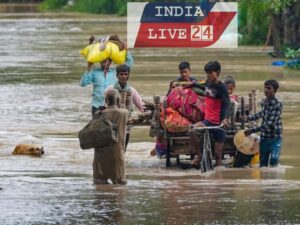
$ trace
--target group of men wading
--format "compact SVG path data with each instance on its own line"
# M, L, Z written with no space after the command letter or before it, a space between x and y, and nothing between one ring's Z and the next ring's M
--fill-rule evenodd
M125 159L124 155L129 140L130 130L127 126L128 115L131 115L133 104L143 113L143 103L141 98L137 91L132 87L128 83L130 68L133 64L133 59L130 53L127 51L126 63L118 66L114 69L109 68L112 60L108 59L100 63L101 68L90 68L83 74L79 85L83 87L93 83L92 112L93 117L97 110L101 110L112 122L118 125L119 138L117 143L100 149L95 149L93 165L93 176L95 184L107 184L109 178L115 184L126 184L125 173ZM269 80L265 82L265 93L266 99L263 100L262 111L255 114L246 119L251 120L262 119L262 123L259 127L245 131L246 136L258 131L261 131L260 156L260 166L268 166L269 162L272 167L278 165L281 147L281 140L282 128L281 119L282 105L274 95L279 87L277 80ZM205 65L204 70L207 76L205 87L205 119L192 125L196 127L211 126L228 125L228 119L230 115L230 100L228 91L223 82L219 80L221 69L220 63L216 61L210 61ZM225 130L221 129L212 129L211 132L215 141L215 152L216 166L222 165L222 151L226 135ZM178 79L181 81L193 82L194 78L190 77L191 70L188 62L182 62L179 66L179 70L181 75ZM192 161L192 165L200 162L200 154ZM170 88L173 88L171 81Z
M110 68L111 60L107 59L100 63L100 67L89 68L82 76L79 84L83 87L92 84L93 86L92 103L92 116L94 116L96 111L101 110L107 117L112 122L118 126L118 142L110 146L94 150L93 172L94 184L107 184L109 178L115 184L126 184L125 173L125 158L124 156L130 136L130 129L127 125L128 116L131 115L133 104L143 113L143 103L141 98L137 91L132 87L128 83L130 68L133 64L133 59L130 53L127 53L126 61L125 64L120 65L113 69Z

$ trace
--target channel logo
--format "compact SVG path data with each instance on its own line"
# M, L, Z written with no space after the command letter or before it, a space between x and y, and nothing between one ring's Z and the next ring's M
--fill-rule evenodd
M136 2L127 2L127 35L128 47L132 48L151 47L169 47L222 48L238 48L237 18L237 3L233 2L222 2L202 4L190 3L152 2L154 3Z

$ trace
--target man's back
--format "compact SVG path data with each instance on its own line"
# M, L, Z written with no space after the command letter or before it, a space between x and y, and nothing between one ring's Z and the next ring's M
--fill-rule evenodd
M107 106L109 107L101 112L112 122L118 126L118 142L108 146L99 149L95 149L94 155L93 170L94 183L103 183L103 180L111 179L115 183L122 183L125 179L125 158L124 154L125 136L128 114L127 110L118 108L114 105L115 106Z
M106 115L109 120L113 123L115 123L118 127L118 137L119 139L118 144L119 144L121 149L124 151L125 137L126 130L128 117L128 111L125 109L121 109L116 106L110 106L102 112L105 116Z
M104 71L102 69L98 68L85 73L82 77L80 83L81 86L84 87L90 84L93 84L93 89L92 106L96 107L97 109L99 106L103 106L105 105L104 98L104 92L106 88L110 85L114 84L117 82L116 71L115 69L109 69L106 75L104 75Z

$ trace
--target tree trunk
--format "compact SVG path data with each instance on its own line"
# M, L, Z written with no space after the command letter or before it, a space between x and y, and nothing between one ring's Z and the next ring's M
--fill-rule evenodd
M275 53L276 52L280 52L284 46L296 49L300 48L300 22L299 24L300 18L300 1L297 1L290 6L286 8L279 14L278 15L274 14L272 16L273 20L272 33L272 39Z
M274 50L275 52L279 52L281 50L283 42L283 33L281 27L282 29L282 16L280 13L279 15L273 14L272 17L273 22L272 25L272 37Z
M291 48L296 49L300 48L300 27L299 23L300 19L300 1L297 1L297 2L290 6L284 10L284 44Z

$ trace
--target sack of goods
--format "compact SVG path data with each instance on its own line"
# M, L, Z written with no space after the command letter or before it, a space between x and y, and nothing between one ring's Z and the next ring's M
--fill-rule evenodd
M98 40L100 41L95 41L80 51L80 54L88 61L86 62L94 63L101 62L106 59L110 59L116 64L122 64L126 61L126 57L127 51L123 42L121 42L117 35L112 35L114 36L109 36L103 39Z
M118 142L118 134L117 125L111 122L106 116L99 112L95 114L94 118L85 126L83 128L79 133L78 136L80 144L80 147L85 150L85 149L98 148L106 147Z

